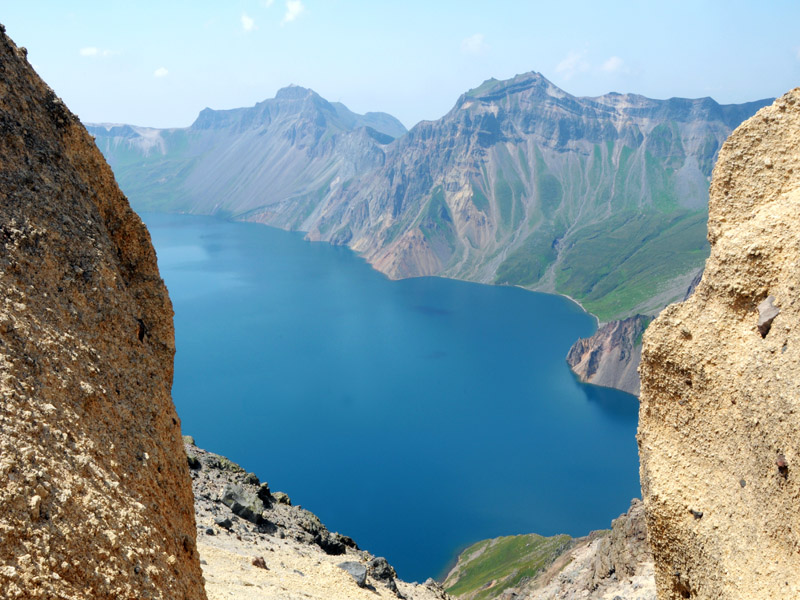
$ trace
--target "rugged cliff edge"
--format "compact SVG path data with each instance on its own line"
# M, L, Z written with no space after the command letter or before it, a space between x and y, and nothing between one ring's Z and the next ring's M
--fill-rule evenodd
M582 381L596 385L616 388L638 396L640 387L638 370L641 354L642 336L648 324L652 321L652 316L636 315L627 319L607 323L600 327L594 335L588 338L581 338L571 347L566 359L570 367Z
M797 470L800 465L800 374L800 348L795 331L800 325L800 300L798 296L800 253L800 90L796 88L740 126L722 147L711 184L708 238L712 249L701 281L688 301L667 308L644 333L639 438L642 484L660 598L800 598L800 481Z
M197 519L198 545L210 600L235 597L239 600L372 600L378 598L416 600L449 600L449 596L432 579L423 584L408 583L398 579L394 570L385 558L374 556L360 549L352 539L328 530L314 514L292 503L285 493L271 491L266 483L226 458L198 448L188 435L185 440L188 459L191 469Z
M205 595L197 552L191 486L177 418L170 396L174 347L171 303L159 273L148 233L117 186L111 171L81 124L27 63L25 48L17 48L0 27L0 300L0 579L3 598L100 598L203 599Z

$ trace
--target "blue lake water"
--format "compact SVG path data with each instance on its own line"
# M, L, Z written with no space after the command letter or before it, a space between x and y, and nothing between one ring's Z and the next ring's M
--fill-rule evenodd
M233 223L197 216L144 214L174 306L177 348L173 394L184 432L195 436L198 445L231 458L318 515L329 528L353 537L362 548L387 557L405 580L421 580L438 575L461 547L487 537L523 533L584 535L593 529L606 528L639 492L636 430L638 402L632 395L577 383L563 359L573 340L594 332L594 320L568 299L516 289L433 278L390 281L346 248L305 242L300 235L253 224Z

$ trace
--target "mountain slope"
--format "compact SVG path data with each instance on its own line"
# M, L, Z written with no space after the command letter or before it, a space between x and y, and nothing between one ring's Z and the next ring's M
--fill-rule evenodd
M311 238L348 243L389 276L443 275L486 282L505 283L571 295L603 320L628 315L635 311L652 312L680 295L707 255L705 228L708 181L717 150L733 128L767 101L724 107L710 99L658 101L634 95L609 94L598 98L575 98L537 74L531 73L506 81L491 80L462 96L451 111L438 121L420 123L388 148L385 164L334 190L307 221Z
M213 214L307 231L310 239L349 245L390 277L441 275L490 283L511 284L570 295L603 320L653 312L680 296L708 254L705 230L708 181L718 148L733 128L768 101L722 106L709 98L654 100L632 94L582 98L571 96L535 72L504 81L490 80L463 95L449 113L437 121L422 122L394 141L403 127L386 114L355 115L339 104L330 104L308 89L291 87L252 108L227 111L204 110L190 128L170 130L101 126L91 128L132 202L139 208Z
M406 131L399 121L383 113L354 114L340 103L329 103L309 89L292 86L280 90L275 97L248 108L218 111L205 108L189 128L160 130L122 125L91 125L87 127L114 170L121 185L138 209L186 212L247 219L251 210L259 208L259 218L286 228L300 228L305 215L317 205L321 198L340 182L384 163L384 146Z

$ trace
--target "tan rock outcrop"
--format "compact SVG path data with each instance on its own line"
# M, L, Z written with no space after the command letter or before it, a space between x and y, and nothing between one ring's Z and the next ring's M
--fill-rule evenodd
M660 598L771 598L800 598L800 337L800 136L800 90L796 88L740 126L723 146L714 172L710 198L709 239L712 250L701 282L687 302L667 308L645 333L641 372L642 384L639 433L641 477ZM766 316L770 303L779 310L770 323Z
M170 396L174 347L171 303L159 274L149 234L118 188L111 171L82 125L27 63L25 49L16 47L3 31L0 37L0 389L0 595L4 598L126 598L203 599L205 595L196 547L191 485L177 417Z

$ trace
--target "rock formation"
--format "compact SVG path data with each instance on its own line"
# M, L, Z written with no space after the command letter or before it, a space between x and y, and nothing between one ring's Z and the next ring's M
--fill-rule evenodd
M793 329L800 326L800 246L800 91L797 87L741 125L722 147L711 184L708 235L712 250L701 281L688 301L667 308L650 326L644 336L639 441L643 493L656 568L656 580L660 599L800 598L800 392L800 345Z
M437 583L430 580L423 584L413 584L401 581L386 560L359 549L352 539L329 531L312 512L292 504L286 493L270 491L269 486L228 459L201 449L187 436L185 444L191 470L197 522L198 546L210 600L235 598L241 600L376 600L380 598L391 600L446 600L450 598Z
M118 188L111 171L82 125L27 63L25 48L17 48L0 27L0 251L0 584L2 598L97 598L204 599L205 595L197 552L191 487L178 421L170 396L174 347L171 303L159 273L148 233Z
M641 342L644 331L653 318L643 315L636 315L627 319L607 323L600 327L594 335L588 338L581 338L571 347L566 360L570 367L582 381L596 385L620 389L634 395L638 395L640 386L639 381L638 370L641 354Z

